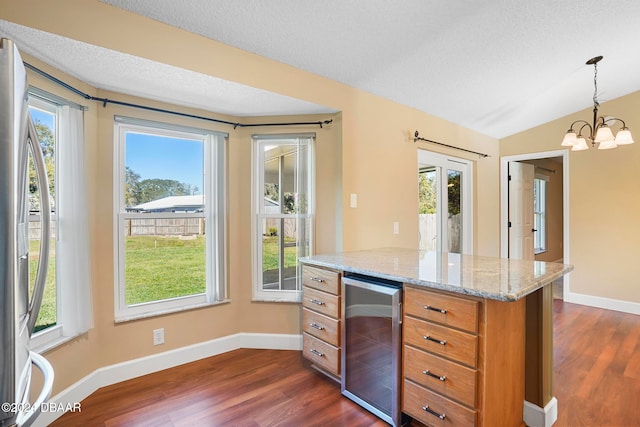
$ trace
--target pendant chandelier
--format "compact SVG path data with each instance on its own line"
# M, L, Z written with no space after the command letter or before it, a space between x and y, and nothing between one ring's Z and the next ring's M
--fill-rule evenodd
M593 122L589 123L584 120L577 120L572 123L562 142L561 146L571 147L571 151L580 151L589 149L586 139L591 140L591 145L594 146L598 143L598 149L603 150L615 148L620 145L626 145L634 143L631 133L622 119L609 116L598 116L599 103L597 99L597 63L604 57L598 56L587 61L586 64L594 66ZM614 124L619 121L622 125L615 138L609 126Z

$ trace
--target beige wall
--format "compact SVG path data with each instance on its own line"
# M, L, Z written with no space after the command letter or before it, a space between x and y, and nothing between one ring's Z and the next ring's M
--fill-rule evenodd
M100 367L240 332L299 333L299 305L251 302L250 249L250 134L263 132L314 131L318 134L316 176L317 193L316 252L321 253L385 246L417 247L417 147L465 157L461 152L413 142L412 135L416 129L425 137L492 155L484 160L473 156L475 195L474 245L477 255L499 255L498 141L412 109L293 68L108 6L95 0L61 0L56 2L25 0L2 3L2 19L78 40L328 106L342 112L333 116L335 123L322 129L247 129L212 126L229 133L230 208L229 237L231 302L223 305L115 325L113 318L113 208L112 204L113 142L112 115L119 114L162 120L175 120L169 116L92 103L86 117L90 190L93 196L91 214L95 327L86 335L47 353L56 370L55 393ZM92 89L55 70L46 70L90 93L167 108L173 107ZM167 344L156 347L151 345L151 330L164 326ZM44 88L69 98L69 93L41 81ZM358 208L348 208L350 193L358 194ZM400 235L393 235L393 221L400 222ZM180 119L199 127L208 127L204 123ZM200 115L211 113L182 109Z
M593 297L639 303L638 278L640 272L638 260L640 253L637 242L640 231L638 216L640 204L640 144L636 142L632 145L604 151L593 149L583 152L569 152L569 181L569 243L569 259L564 261L574 265L575 269L570 275L570 292ZM576 119L590 120L592 113L590 108L577 113L501 140L499 153L504 156L556 150L560 149L560 143L568 127ZM602 104L599 112L622 118L633 133L636 141L640 141L640 91Z

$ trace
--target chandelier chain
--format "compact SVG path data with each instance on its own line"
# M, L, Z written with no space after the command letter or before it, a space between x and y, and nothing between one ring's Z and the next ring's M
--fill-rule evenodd
M598 91L597 84L597 63L594 63L594 93L593 98L594 106L597 110L599 106L599 103L597 97L597 89Z

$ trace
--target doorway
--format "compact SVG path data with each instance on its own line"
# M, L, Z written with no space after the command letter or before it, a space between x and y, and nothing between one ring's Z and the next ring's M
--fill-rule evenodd
M535 259L540 261L569 263L569 250L568 165L568 150L553 151L501 157L501 258L521 258L525 255L530 259ZM566 276L555 285L554 297L565 299L569 293L568 277ZM523 168L526 184L512 183L514 172ZM526 224L520 220L522 213L518 211L517 207L527 206L525 210L531 210L525 216ZM524 201L519 199L517 187L521 187L523 191L529 192ZM511 173L512 181L508 180ZM531 201L528 197L535 197Z

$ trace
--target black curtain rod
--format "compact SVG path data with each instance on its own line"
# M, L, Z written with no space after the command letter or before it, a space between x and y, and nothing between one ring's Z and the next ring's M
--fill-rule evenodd
M318 125L321 129L325 125L332 123L332 119L322 121L306 122L265 123L244 124L237 122L233 122L196 115L142 105L104 98L100 98L89 95L34 66L24 61L25 67L50 80L68 90L88 100L100 102L105 106L109 103L128 107L141 109L149 111L158 112L213 122L233 126L234 130L238 127L252 127L275 126L314 125Z
M450 148L467 152L475 154L483 158L490 157L488 154L486 154L466 149L435 141L419 137L419 132L416 130L414 134L414 143L419 140L443 146Z

